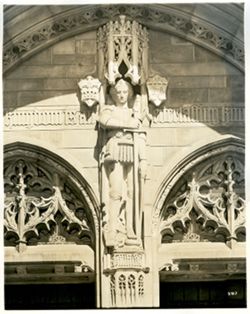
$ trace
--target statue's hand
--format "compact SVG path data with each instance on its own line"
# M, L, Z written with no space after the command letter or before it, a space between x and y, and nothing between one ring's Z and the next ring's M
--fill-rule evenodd
M140 120L133 118L131 118L129 122L129 127L134 129L138 129L139 128L141 124Z

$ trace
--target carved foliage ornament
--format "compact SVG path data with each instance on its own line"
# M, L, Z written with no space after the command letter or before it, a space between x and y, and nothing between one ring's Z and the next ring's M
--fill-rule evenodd
M100 92L101 82L97 79L96 79L91 76L87 76L85 79L81 79L78 83L81 93L81 101L87 105L89 107L91 107L96 104L99 103L100 99Z
M160 75L155 75L155 76L148 79L146 85L147 85L149 100L150 101L157 107L159 107L162 103L162 102L166 100L166 93L168 85L168 80L163 77L159 76Z
M201 223L203 229L208 228L213 229L215 234L220 233L224 234L227 240L238 239L238 232L245 232L245 200L243 199L244 189L244 166L239 160L228 155L226 158L218 161L205 167L199 174L194 174L192 179L188 184L188 188L178 196L175 196L174 201L169 203L163 213L164 218L161 223L161 229L162 233L169 232L173 234L177 225L181 226L185 230L188 223L192 225L192 212L194 211L196 215L196 222ZM194 241L195 235L190 229L185 237L189 234L190 241ZM199 235L195 238L199 240Z
M78 229L78 235L87 234L90 236L90 229L85 218L80 219L76 216L74 211L70 208L73 205L70 191L63 191L58 181L58 178L55 174L54 178L45 170L37 168L30 163L19 160L14 164L10 164L5 171L5 192L4 215L4 224L7 238L10 234L17 239L16 243L27 243L28 235L32 232L38 237L42 225L50 232L52 223L57 224L56 216L58 212L62 217L60 222L67 225L68 232L72 227Z
M104 61L99 62L104 65L104 69L107 69L105 76L109 83L109 84L113 85L117 79L122 77L119 67L124 66L123 72L125 77L131 79L132 84L137 85L141 80L145 80L145 76L142 69L147 67L147 47L148 35L146 29L136 22L127 20L126 16L121 15L117 21L111 21L99 29L98 34L99 51L101 51L99 58L104 58Z
M244 69L244 49L243 44L238 43L227 35L209 28L209 26L205 26L199 21L196 22L191 20L190 17L184 17L169 8L167 13L163 10L156 9L138 5L117 5L82 7L70 12L68 16L63 16L54 17L52 22L44 23L41 27L40 23L29 32L25 32L20 36L8 43L4 47L3 58L4 70L11 68L14 64L26 55L30 54L32 50L52 39L56 38L62 34L67 33L72 36L72 31L76 30L96 21L106 21L122 14L126 15L132 19L138 19L146 23L164 26L192 40L199 40L202 46L210 47L218 53L224 56L241 69Z

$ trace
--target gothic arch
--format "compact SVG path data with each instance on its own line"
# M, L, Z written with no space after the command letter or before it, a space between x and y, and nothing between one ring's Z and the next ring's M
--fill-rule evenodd
M33 231L40 237L38 225L41 224L46 226L50 232L51 224L56 222L56 216L59 210L62 217L61 223L65 220L63 235L66 240L80 244L88 244L94 251L98 252L99 224L98 202L90 186L78 171L73 166L58 155L51 151L36 145L22 142L14 142L5 145L4 150L5 191L7 203L8 211L6 226L7 231L14 235L18 242L27 242L26 234L20 232L16 226L11 224L11 217L15 206L15 202L25 201L30 197L30 204L29 221L24 220L24 226L28 225L30 220L30 230L26 232ZM57 204L51 215L46 216L52 205ZM46 242L50 235L47 235ZM72 233L68 234L69 229ZM35 209L33 213L32 208ZM78 232L76 237L76 231Z
M61 40L77 34L96 29L110 20L122 14L134 19L148 27L156 30L168 32L191 41L221 56L238 68L244 72L244 48L242 31L233 25L235 25L240 22L243 28L243 7L235 4L229 4L226 9L217 5L206 4L187 6L183 9L177 5L162 5L156 4L148 6L142 5L127 5L117 4L115 5L59 6L53 9L51 6L46 7L41 18L37 11L42 9L38 6L29 6L26 11L22 8L12 6L5 8L6 21L5 25L6 29L3 60L5 72L9 71L16 65L41 50ZM32 24L26 24L21 26L21 33L18 27L18 11L25 16L25 20ZM231 23L232 19L238 23Z
M218 173L223 171L221 167L224 167L224 171L228 172L227 166L228 167L238 168L237 173L241 178L242 183L244 180L244 144L242 139L230 136L223 139L221 139L200 147L180 160L167 175L164 180L159 191L153 210L153 218L154 232L159 235L159 233L164 233L164 227L162 223L164 219L164 205L166 208L166 200L172 197L173 191L178 189L177 188L178 183L181 190L180 182L184 177L187 178L188 185L190 188L190 196L192 193L192 186L196 191L200 188L194 184L199 181L201 182L207 174L206 171L211 165L220 172L216 173L218 174L210 173L210 178L206 176L206 180L210 180L215 175L219 175ZM184 226L189 217L184 215L186 213L182 212L181 223ZM186 205L189 200L179 195L182 200ZM245 224L242 210L242 226ZM244 195L244 185L239 188L241 190ZM196 171L201 171L202 175L196 175ZM177 205L173 210L177 212L179 208ZM224 165L225 162L231 164L228 166ZM230 181L228 178L224 181ZM178 197L173 202L177 201ZM218 219L217 223L220 223Z
M20 134L16 133L9 138L6 134L4 141L4 147L8 148L9 147L14 147L15 143L25 148L31 146L36 147L40 150L47 152L48 156L53 152L52 155L54 154L56 156L55 160L61 159L63 163L69 165L78 175L80 179L84 181L87 187L89 192L88 192L96 212L98 214L99 202L99 197L98 190L93 187L91 183L91 177L93 176L91 172L89 172L87 168L83 169L83 166L81 162L70 154L66 152L62 151L47 141L35 138L33 138Z

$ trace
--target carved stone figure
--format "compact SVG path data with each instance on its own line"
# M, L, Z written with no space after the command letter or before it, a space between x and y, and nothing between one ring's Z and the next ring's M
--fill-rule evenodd
M108 190L103 196L107 214L105 234L105 241L107 246L116 247L127 245L140 245L141 241L141 234L142 196L143 182L145 178L146 167L145 144L146 137L144 132L141 128L139 101L133 101L133 91L131 85L121 78L110 90L110 94L113 104L107 105L101 110L99 122L104 134L104 143L101 155L101 163L103 166L103 176L107 178Z

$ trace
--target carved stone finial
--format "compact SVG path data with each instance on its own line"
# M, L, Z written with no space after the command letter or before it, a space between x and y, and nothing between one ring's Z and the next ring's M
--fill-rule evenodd
M101 82L97 79L96 79L91 76L87 76L85 79L81 79L78 83L81 93L81 101L87 105L89 107L91 107L96 104L99 103L100 93Z
M147 86L149 98L149 102L150 101L157 107L159 107L164 100L166 100L166 93L169 81L163 77L159 76L160 75L155 75L147 80Z

